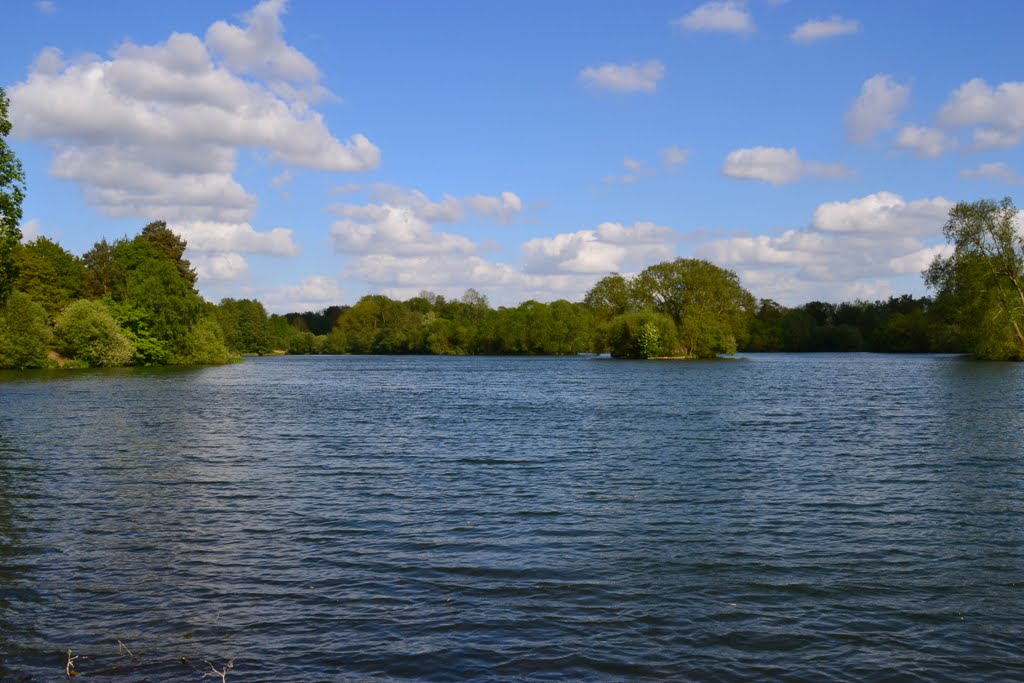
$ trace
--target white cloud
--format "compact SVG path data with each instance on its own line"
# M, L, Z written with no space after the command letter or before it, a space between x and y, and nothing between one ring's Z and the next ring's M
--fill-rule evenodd
M813 176L829 178L838 178L850 175L849 171L839 164L816 162L804 162L794 148L785 149L781 148L759 146L754 148L746 148L733 151L726 157L721 172L731 178L759 180L777 185L793 183L806 176Z
M845 202L832 202L819 205L814 213L813 226L816 230L833 233L885 233L897 235L921 235L941 233L941 228L953 203L943 197L915 200L907 203L902 196L889 192L881 192Z
M578 301L597 279L591 274L529 274L510 264L488 261L478 256L459 257L450 255L429 257L400 257L382 254L359 257L351 262L346 274L369 283L371 292L379 292L398 299L408 299L426 288L450 298L457 297L470 287L488 295L493 305L514 305L530 299L550 301L559 297Z
M57 8L55 4L52 0L39 0L36 4L37 9L42 13L48 15L52 15L57 12Z
M465 203L479 214L493 216L503 225L509 224L523 209L523 203L520 197L512 192L504 191L498 196L474 195L466 198Z
M229 150L215 146L177 150L160 150L161 158L154 158L145 144L110 143L112 144L67 146L57 153L51 167L51 174L55 177L74 181L82 185L87 201L108 216L155 218L170 220L244 221L253 213L257 201L234 178L230 171L234 163ZM206 156L201 161L195 157L204 152Z
M961 85L938 111L939 124L951 128L974 127L973 139L975 148L1008 148L1018 145L1024 138L1024 82L1005 82L993 89L984 79L976 78Z
M87 201L108 216L163 219L180 226L203 226L191 239L190 250L222 253L204 272L221 276L239 261L223 253L296 253L290 232L278 227L266 234L249 226L257 203L235 177L239 150L253 150L272 162L329 171L367 171L379 165L379 151L364 135L356 134L342 142L329 131L321 115L309 108L320 74L310 60L282 40L280 17L285 3L273 0L262 3L246 15L247 26L242 29L220 21L209 29L207 43L193 34L174 33L161 43L149 45L122 44L105 59L88 55L67 64L54 47L41 51L26 80L9 89L16 135L49 144L56 151L50 173L81 185ZM291 171L286 171L274 181L283 182Z
M888 264L890 269L895 273L902 274L918 274L927 269L937 255L948 257L954 252L952 245L942 244L923 248L915 252L891 259Z
M688 163L690 151L686 149L675 146L671 146L661 150L660 154L663 166L668 170L676 166Z
M897 136L894 142L895 146L913 151L918 157L936 157L955 146L955 142L947 137L943 131L936 129L910 125L904 127Z
M898 83L890 76L880 74L872 77L864 82L860 93L853 103L845 118L848 137L854 142L861 143L871 140L880 132L894 127L896 115L907 106L909 95L909 87Z
M615 271L626 271L640 268L654 262L671 258L674 251L675 235L671 229L648 222L640 222L629 228L617 223L606 222L593 229L528 240L522 247L524 272L539 274L584 273L602 275Z
M265 0L244 15L247 26L242 28L220 20L210 26L206 34L206 42L231 70L237 73L256 75L266 79L305 83L316 82L320 77L319 71L313 62L293 47L286 44L282 37L283 29L280 18L286 7L286 0Z
M368 282L371 291L402 299L414 296L424 288L449 296L457 296L470 287L488 294L498 305L515 304L529 299L550 300L558 298L577 300L601 277L613 271L628 272L674 256L677 236L670 228L642 222L629 227L614 223L604 223L593 229L529 240L521 248L521 266L487 260L478 255L454 252L414 255L379 253L361 255L349 262L346 275Z
M476 251L476 245L466 237L449 233L434 231L429 222L420 217L413 208L388 204L369 204L365 205L346 205L332 208L344 218L333 223L330 233L336 250L348 254L389 254L415 256L429 254L463 253L468 254Z
M605 64L598 67L587 67L582 70L579 75L580 80L588 87L622 94L639 92L648 93L656 93L658 82L664 77L666 70L664 65L658 60L650 60L642 64L636 62L624 65L614 64Z
M960 172L960 177L977 179L990 178L996 179L1011 184L1024 184L1024 177L1003 162L997 162L993 163L982 163L977 168L971 169L965 169Z
M796 43L807 44L834 37L858 33L860 27L859 22L852 19L844 19L838 16L833 16L826 20L810 20L796 27L790 35L790 40Z
M293 240L293 231L287 228L277 227L267 232L256 231L249 223L221 223L206 221L170 222L167 227L187 241L189 250L200 252L232 252L281 256L295 256L299 251Z
M891 295L894 279L917 275L936 253L945 253L941 233L951 202L941 197L908 201L893 193L880 192L873 195L842 202L830 202L817 207L810 225L806 228L789 230L777 235L761 235L714 240L694 248L695 255L737 270L745 286L759 296L766 296L790 305L817 299L835 301Z
M240 254L234 253L215 254L203 254L190 258L200 278L207 280L225 282L238 281L248 273L248 263Z
M704 3L688 14L673 21L675 25L687 31L700 32L723 32L744 35L750 35L756 31L756 26L744 3L734 0L720 0Z
M299 284L285 285L264 295L269 310L276 312L309 311L321 310L329 306L341 304L344 300L344 293L336 279L321 275L311 275L304 278Z
M444 194L440 202L432 202L419 190L407 190L395 185L379 183L372 186L371 191L371 198L397 207L409 208L419 218L429 223L440 222L453 223L462 220L464 216L463 204L456 198L448 194Z

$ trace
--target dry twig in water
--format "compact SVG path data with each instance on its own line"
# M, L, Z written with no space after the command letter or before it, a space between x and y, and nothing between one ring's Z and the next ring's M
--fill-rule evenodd
M121 640L117 640L118 646L118 651L119 655L122 654L127 653L130 658L135 659L134 655L131 651Z
M211 668L214 673L208 673L204 674L204 677L211 677L215 674L221 677L222 683L226 683L226 679L228 672L234 667L234 657L224 665L223 670L218 670L209 660L204 660Z

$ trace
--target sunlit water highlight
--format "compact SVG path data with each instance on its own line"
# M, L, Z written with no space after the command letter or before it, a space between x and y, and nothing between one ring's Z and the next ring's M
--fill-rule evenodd
M64 676L68 648L84 676L154 681L198 680L234 657L228 681L419 680L1024 680L1024 365L980 363L954 357L850 355L761 355L720 362L620 362L575 358L287 357L207 369L0 373L0 680L52 681Z

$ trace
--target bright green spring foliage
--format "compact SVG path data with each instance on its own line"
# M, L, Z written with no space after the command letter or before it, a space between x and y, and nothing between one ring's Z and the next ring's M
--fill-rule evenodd
M83 296L86 271L82 259L65 250L57 243L42 236L26 244L17 246L13 254L20 272L14 284L16 289L25 293L45 308L51 321L55 321L59 315L70 303Z
M1001 201L983 200L972 203L960 203L952 208L943 230L946 239L953 247L953 252L949 257L937 256L924 274L926 284L936 290L936 306L945 313L949 323L961 337L968 350L979 358L995 360L1024 360L1024 237L1018 224L1018 210L1009 197Z
M584 301L603 323L605 344L615 356L638 357L665 355L705 358L734 353L746 341L755 307L754 297L742 287L735 273L704 260L679 258L672 261L652 265L634 278L628 279L614 273L599 281L587 294ZM635 315L645 311L663 316L671 323L671 329L666 332L662 323L650 320L639 323ZM658 348L657 353L641 352L641 348ZM651 334L655 329L659 332L656 345ZM644 327L648 321L656 327ZM638 337L644 329L645 339Z
M13 258L13 252L20 242L22 235L19 226L22 216L22 203L25 197L25 177L20 161L8 145L5 138L10 134L12 127L8 117L9 101L3 88L0 86L0 305L3 305L13 288L18 271L17 264Z
M135 346L121 330L117 322L106 307L101 302L81 299L70 304L57 320L56 334L60 350L65 356L83 361L93 367L112 367L130 365L135 355Z
M621 358L645 358L672 354L677 346L676 327L671 318L666 315L649 310L626 313L616 316L607 324L606 333L608 348L613 356Z
M45 309L26 294L14 290L8 297L5 303L0 309L0 368L40 368L46 366L49 347L52 337Z

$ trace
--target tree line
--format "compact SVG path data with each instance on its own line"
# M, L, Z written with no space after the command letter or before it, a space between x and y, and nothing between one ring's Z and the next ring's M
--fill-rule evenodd
M936 258L924 276L937 296L833 303L814 301L793 308L752 296L733 272L703 260L682 258L653 265L632 278L613 273L597 281L580 302L530 300L513 307L492 307L485 296L472 289L452 300L428 291L404 301L381 295L366 295L353 305L273 316L255 299L225 299L216 305L203 299L196 289L196 274L184 254L187 244L161 221L147 224L138 235L108 243L104 238L79 258L45 236L13 245L9 258L13 278L0 313L0 367L167 365L217 364L245 354L323 354L564 355L604 352L621 358L678 357L706 358L738 352L874 351L891 353L970 352L981 358L1024 359L1024 252L1011 201L956 205L945 230L954 247L952 256Z
M596 282L581 302L524 302L515 307L491 308L486 297L470 288L461 298L448 300L429 291L402 302L382 295L367 295L352 306L332 306L320 311L270 316L259 301L226 299L215 305L203 299L195 288L197 275L184 255L187 243L160 221L147 224L136 237L98 242L80 258L44 236L23 244L19 226L26 186L23 168L4 138L11 132L6 94L0 87L0 368L28 368L70 364L92 366L218 364L242 354L290 353L427 354L552 354L607 353L620 358L681 357L706 358L743 351L969 352L986 359L1024 360L1024 241L1016 207L1010 199L956 204L943 230L953 253L936 257L923 275L935 298L892 297L885 301L830 303L815 301L790 309L768 299L756 300L733 272L703 260L682 258L653 265L632 278L613 273Z

